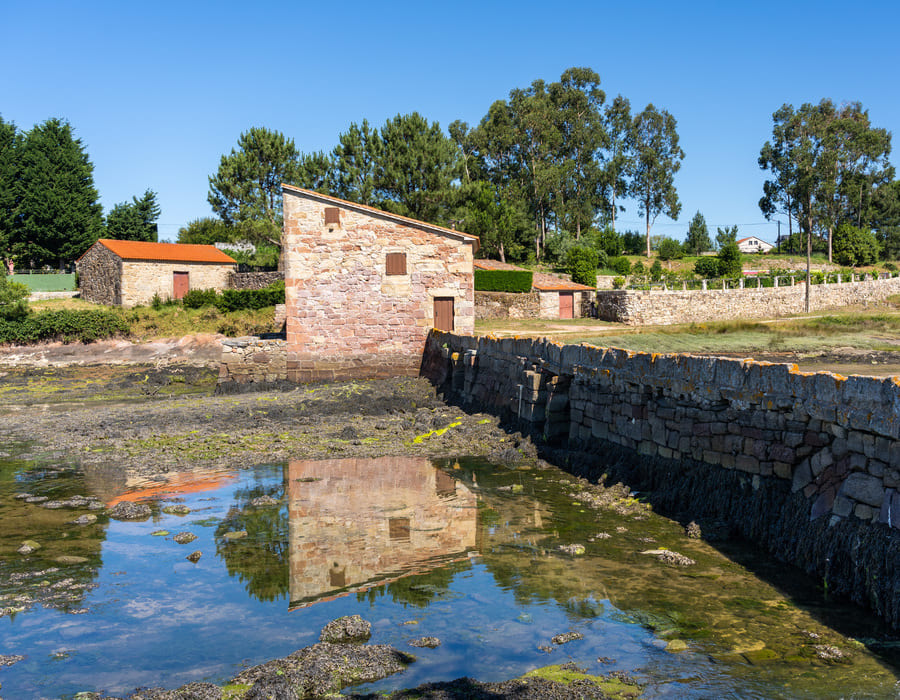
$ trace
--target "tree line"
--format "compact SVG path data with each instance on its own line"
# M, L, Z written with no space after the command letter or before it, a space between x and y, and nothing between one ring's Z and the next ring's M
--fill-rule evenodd
M508 99L495 100L477 126L454 120L445 134L437 122L430 122L418 113L396 116L377 129L366 121L351 123L331 152L301 153L293 140L276 131L255 127L240 135L237 147L222 157L217 172L209 178L209 202L222 223L200 219L181 230L178 240L195 243L216 232L277 246L281 233L280 183L285 182L432 223L459 228L481 237L483 251L504 260L543 259L550 235L569 235L577 239L601 221L613 228L624 198L634 198L645 221L645 249L649 256L651 227L660 213L676 219L681 207L673 180L683 158L673 115L650 104L634 115L628 99L620 95L608 103L597 73L588 68L570 68L555 82L534 81L529 87L511 90Z
M93 166L80 139L75 138L70 124L53 117L25 132L19 131L13 123L4 121L0 116L0 254L6 270L12 270L15 265L26 268L63 267L76 259L101 237L151 241L157 241L157 222L160 212L155 193L149 189L140 197L118 204L104 217L97 190L93 181Z

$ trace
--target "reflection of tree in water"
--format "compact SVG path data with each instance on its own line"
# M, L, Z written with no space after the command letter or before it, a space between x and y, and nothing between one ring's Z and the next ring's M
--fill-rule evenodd
M449 589L451 581L455 575L471 568L471 563L467 560L447 563L426 573L406 576L381 586L374 587L362 592L357 593L357 601L362 602L367 601L371 606L378 598L389 596L393 602L423 608L437 600L444 599L451 595Z
M216 543L217 553L224 561L230 576L237 576L245 585L246 591L258 599L265 602L286 598L289 593L289 567L288 518L287 507L283 504L284 482L273 483L256 483L234 492L235 503L216 529ZM228 540L224 538L225 533L247 531L246 538ZM253 505L251 501L267 496L279 502L274 504Z

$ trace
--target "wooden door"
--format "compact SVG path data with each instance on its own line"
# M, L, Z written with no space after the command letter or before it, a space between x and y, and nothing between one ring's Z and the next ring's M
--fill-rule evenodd
M189 290L189 272L181 272L175 271L173 274L173 299L182 299Z
M454 301L453 297L434 297L434 328L437 330L452 332L454 329Z
M574 292L559 292L559 318L564 319L569 319L574 318Z

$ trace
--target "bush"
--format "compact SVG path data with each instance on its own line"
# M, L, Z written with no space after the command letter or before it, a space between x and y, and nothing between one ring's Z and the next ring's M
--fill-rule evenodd
M533 273L527 270L488 270L474 269L474 290L479 291L491 291L524 293L532 291Z
M212 289L204 290L189 290L182 299L182 303L185 308L195 309L215 305L218 297L216 290Z
M736 243L728 243L723 245L718 254L720 276L725 277L740 277L742 273L742 262L741 253Z
M226 289L216 298L215 305L219 311L226 312L245 310L254 310L276 305L285 302L284 282L280 282L260 290L252 290L246 289L242 290Z
M658 247L658 255L659 259L665 261L679 259L683 258L684 252L680 243L669 237L662 239Z
M0 320L0 342L7 343L27 344L45 341L88 342L127 334L130 327L122 314L111 310L70 310L64 309L31 314L16 321Z
M627 275L631 273L631 264L627 258L623 256L610 259L608 264L611 269L615 271L618 275L623 276Z
M29 294L29 290L25 285L15 282L9 280L5 274L0 273L0 320L16 321L25 317L31 312L27 305L26 299Z
M615 276L612 282L614 289L621 289L625 286L626 282L625 277L621 276Z
M659 259L656 259L650 268L650 274L651 280L657 282L662 280L663 276L663 271L661 263Z
M835 232L833 243L833 253L835 261L841 265L853 267L873 264L878 258L878 243L873 232L860 229L849 224L841 224Z
M720 277L720 261L718 257L710 256L705 256L698 259L695 264L694 269L695 274L705 279L711 279Z
M573 282L596 288L597 278L596 272L599 258L597 250L585 246L577 245L570 248L567 253L566 260L566 269L570 274Z

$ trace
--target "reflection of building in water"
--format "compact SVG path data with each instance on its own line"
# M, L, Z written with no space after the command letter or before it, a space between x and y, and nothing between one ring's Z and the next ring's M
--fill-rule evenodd
M376 459L354 459L291 461L288 466L290 569L290 590L292 605L306 604L346 588L362 589L416 569L427 569L435 560L464 554L475 547L477 536L477 506L474 494L464 485L423 458L385 457Z

